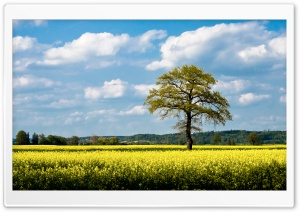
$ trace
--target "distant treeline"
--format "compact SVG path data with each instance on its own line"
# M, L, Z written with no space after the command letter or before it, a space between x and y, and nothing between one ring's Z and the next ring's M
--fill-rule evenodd
M151 134L138 134L130 136L99 136L95 135L83 137L74 136L67 138L61 136L53 135L48 135L47 137L43 134L39 134L34 133L32 137L33 138L29 138L29 133L25 133L25 131L21 130L16 137L20 139L13 139L13 144L23 144L28 145L32 144L55 145L112 145L121 144L125 145L136 144L177 144L182 145L186 144L186 138L184 134L180 134L178 133L161 135ZM259 140L258 144L286 144L286 131L257 131L235 130L229 130L227 131L215 131L195 133L192 135L195 145L204 145L208 144L223 145L240 145L249 144L249 136L251 133L257 135Z
M213 144L227 145L244 144L249 144L247 137L252 133L256 133L260 140L260 144L286 144L286 131L257 131L235 130L230 130L228 131L221 131L217 132L215 131L195 133L191 135L193 136L194 144L198 145ZM118 137L120 142L127 143L138 143L161 144L182 144L182 145L186 144L186 139L185 134L174 133L176 134L155 135L157 134L139 134L131 136L122 136ZM216 135L220 138L220 141L216 143L215 139Z

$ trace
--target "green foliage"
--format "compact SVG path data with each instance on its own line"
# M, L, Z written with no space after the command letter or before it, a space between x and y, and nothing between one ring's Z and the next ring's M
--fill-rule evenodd
M19 145L28 145L30 144L29 133L27 133L23 130L21 130L17 133L16 138L16 144Z
M229 137L227 140L227 145L235 145L234 139L233 139Z
M229 130L227 131L223 131L213 132L215 131L194 133L192 135L195 144L200 145L205 145L212 144L212 142L216 133L222 138L219 144L222 145L245 145L250 143L247 140L248 135L254 131L237 130ZM166 134L162 135L150 134L138 134L130 136L106 136L105 138L109 139L113 137L118 140L117 144L153 144L177 144L182 145L187 143L186 138L183 134L176 133L172 134ZM260 144L286 144L286 131L255 131L258 136L260 140ZM91 145L91 137L81 137L73 136L67 139L67 145L77 145L77 137L78 139L79 145ZM54 145L48 141L44 134L40 134L38 137L38 144L41 145ZM38 135L34 133L32 137L32 145L37 136ZM97 142L93 144L96 145L98 141L98 136L94 136L97 138ZM19 143L14 141L16 145ZM116 144L116 141L111 143ZM26 132L24 135L28 135Z
M214 137L212 141L213 144L216 145L220 144L221 140L221 137L217 132L214 136Z
M156 84L159 88L150 90L144 104L148 106L148 110L152 114L156 111L158 111L161 118L163 119L167 117L175 117L179 119L174 128L185 133L189 150L192 149L193 140L191 136L192 131L200 131L201 127L204 122L210 122L214 124L225 124L226 121L233 119L228 109L229 103L219 92L211 90L213 85L217 82L210 73L205 73L204 70L193 65L189 66L184 64L184 66L175 68L167 73L159 77Z
M255 133L253 132L248 135L246 140L251 144L253 145L257 145L260 144L260 139L258 135Z
M39 137L39 144L42 145L48 145L49 143L47 139L44 134L40 134Z
M186 139L181 135L183 134L175 133L173 134L166 134L162 135L152 134L138 134L130 136L119 136L120 142L125 141L131 142L136 141L141 141L139 140L147 141L151 144L167 144L167 142L173 144L178 144L178 140L181 139L183 140L183 143L186 143ZM221 145L228 145L228 140L231 140L232 145L244 145L249 144L246 139L247 137L252 131L238 130L228 130L226 131L219 131L217 132L222 138ZM262 144L285 144L286 140L286 131L256 131L255 133L259 135ZM201 132L192 134L194 138L195 144L202 145L207 145L212 143L214 136L217 133L213 131L207 132Z
M49 144L56 145L66 145L67 143L67 139L65 137L53 135L49 135L48 134L47 139L49 143Z
M118 144L118 138L116 137L104 138L106 137L99 137L98 140L97 144L100 145L114 145Z
M33 145L37 145L38 143L39 137L38 139L38 134L34 133L32 136L32 143Z

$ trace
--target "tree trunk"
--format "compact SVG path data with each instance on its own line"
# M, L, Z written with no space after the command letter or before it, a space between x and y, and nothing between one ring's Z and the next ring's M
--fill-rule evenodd
M188 150L192 150L193 140L192 141L191 130L191 114L189 113L187 113L187 119L186 132L187 144L187 148Z

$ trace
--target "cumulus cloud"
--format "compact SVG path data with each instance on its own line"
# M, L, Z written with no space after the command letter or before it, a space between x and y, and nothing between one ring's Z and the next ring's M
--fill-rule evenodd
M285 55L286 53L286 37L280 36L282 37L278 37L271 40L268 44L271 49L272 49L275 54Z
M46 51L44 55L44 61L41 63L48 65L55 65L81 62L87 60L91 56L102 56L115 55L119 51L120 47L128 41L129 37L127 34L116 35L116 36L110 33L91 33L87 32L82 35L77 39L67 43L63 47L52 48Z
M145 96L149 94L149 90L154 89L152 88L157 88L158 86L154 84L140 84L138 85L134 85L134 88L136 92L136 94Z
M192 31L187 31L178 36L170 36L162 45L160 50L161 52L161 59L150 63L145 68L153 71L161 68L168 69L173 67L191 62L199 61L204 62L208 60L212 62L217 61L227 62L231 60L237 60L246 61L251 58L267 56L271 56L274 51L283 53L283 47L279 46L284 44L285 37L281 36L279 39L274 38L274 33L266 30L263 24L259 22L246 22L242 23L219 24L209 27L202 27Z
M271 96L269 95L264 94L262 95L256 95L252 93L248 93L240 95L239 99L238 100L240 104L245 105L251 104L251 103L260 101L262 100L271 98Z
M255 58L264 56L267 52L266 47L265 49L265 45L258 45L260 46L253 47L249 47L244 50L240 51L238 54L244 61L248 61L250 59L255 59Z
M46 78L40 78L30 75L23 75L23 76L13 79L13 86L14 88L23 87L49 87L54 85L55 83L53 81Z
M103 86L95 87L89 87L85 88L84 93L85 91L85 98L88 99L95 100L101 98L117 98L123 96L128 83L119 79L114 79L116 80L106 81L105 81Z
M157 39L161 39L166 36L166 32L162 30L150 30L139 36L135 37L131 37L127 34L115 35L107 32L97 33L91 33L87 32L83 34L77 39L76 39L71 42L66 43L61 47L52 48L48 50L44 53L44 57L43 61L39 62L40 64L51 65L56 65L72 63L76 63L90 60L96 57L114 56L123 48L131 52L135 51L144 52L149 48L153 46L151 42ZM106 67L110 65L114 64L114 62L109 61L100 63L100 67Z
M147 111L147 109L143 106L134 106L134 107L128 110L121 111L120 110L119 115L142 115L146 113Z
M220 92L227 93L237 93L247 88L250 84L250 82L246 80L245 80L237 79L239 80L225 81L219 80L216 85L214 85L212 89Z
M37 42L36 38L32 38L27 36L24 37L20 36L15 36L17 37L13 37L12 42L12 49L14 53L16 52L20 52L28 50L32 48Z

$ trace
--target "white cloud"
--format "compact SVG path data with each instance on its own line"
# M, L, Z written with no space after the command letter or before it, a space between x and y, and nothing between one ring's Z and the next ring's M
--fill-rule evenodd
M53 102L48 105L48 107L53 108L59 109L63 108L67 108L76 106L77 104L77 102L75 100L61 99L60 100Z
M152 62L147 65L145 69L152 70L156 70L161 68L168 69L185 64L198 62L202 64L209 60L212 64L224 63L230 63L230 61L240 61L237 59L242 59L241 62L246 62L252 58L273 56L274 51L283 53L281 45L284 43L285 37L281 37L277 39L274 38L275 33L266 29L262 22L257 22L253 21L251 22L223 24L218 24L214 26L197 28L199 29L192 31L187 31L178 36L171 36L161 45L161 59Z
M56 65L72 63L86 62L91 60L96 57L102 57L113 56L117 54L122 48L126 49L130 52L137 51L141 52L145 52L147 48L153 47L151 41L158 39L161 39L166 36L166 32L163 30L150 30L139 36L135 37L131 37L127 34L115 35L106 32L100 33L91 33L87 32L83 34L77 39L76 39L71 42L65 43L64 46L48 49L44 54L44 59L38 63L40 64L51 65ZM86 68L101 67L105 67L113 65L117 61L104 61L96 64L92 62L92 65L88 64Z
M160 61L155 61L147 65L146 68L147 69L151 71L154 71L161 68L171 68L176 65L175 64L175 63L172 62L168 60L164 59Z
M147 111L147 109L143 106L134 106L134 107L128 110L122 111L119 112L119 115L142 115L146 113Z
M128 83L119 79L115 79L117 80L105 81L103 86L97 87L89 87L85 88L85 98L88 99L95 100L101 98L117 98L123 96Z
M266 44L258 45L260 46L248 47L238 53L239 57L246 62L256 60L254 59L270 57L285 56L286 52L286 37L280 36L282 37L277 37L270 40L265 41ZM272 69L276 68L276 66L282 66L282 64L276 64L274 65L273 65Z
M136 90L136 94L145 96L149 94L149 90L154 89L152 88L157 88L158 86L154 84L138 84L140 85L135 85L134 88Z
M28 75L23 75L23 76L13 79L13 87L17 88L18 87L37 87L35 86L48 87L53 86L55 83L52 81L46 78L38 78L34 76Z
M241 80L237 79L239 80L234 80L226 82L226 81L219 80L216 84L216 85L213 86L213 90L220 91L218 92L231 93L237 93L247 88L250 84L250 82L246 80Z
M159 39L161 39L167 36L167 34L165 30L150 30L139 36L130 39L132 40L128 43L129 48L129 52L136 51L140 52L144 52L149 48L150 48L154 47L151 41Z
M13 66L14 66L13 69L15 71L22 71L27 69L27 67L35 62L33 59L27 58L22 58L18 60L16 60L14 61Z
M154 61L145 67L149 70L155 70L161 68L170 68L178 65L182 62L185 62L199 57L202 55L207 55L210 51L217 52L213 49L217 46L222 46L223 49L225 49L238 44L237 40L234 44L229 41L233 38L238 39L240 35L242 41L243 36L247 35L252 36L254 31L262 31L262 27L256 22L249 22L245 23L219 24L211 27L201 27L194 31L187 31L176 37L171 35L161 47L161 61Z
M286 53L286 37L278 37L273 39L268 43L268 44L271 49L272 49L275 54L285 55Z
M77 39L65 44L63 47L52 48L46 51L44 57L44 61L41 63L48 65L56 65L70 63L74 63L81 62L86 60L92 56L104 56L115 55L120 49L124 45L128 42L129 38L127 34L116 35L116 36L110 33L91 33L87 32L82 35Z
M12 48L13 52L19 52L28 50L32 48L33 48L34 44L38 43L37 42L36 38L32 38L27 36L24 37L20 36L15 36L17 37L13 37L12 42Z
M242 105L247 105L251 103L260 101L262 100L271 98L271 96L269 95L256 95L252 93L248 93L240 95L240 98L238 99L239 103L244 104Z
M279 101L282 103L286 103L286 95L283 95L282 97L281 95Z
M249 59L253 59L265 56L267 52L266 47L265 49L265 45L258 45L260 46L253 47L249 47L239 52L238 54L244 61L248 61Z

